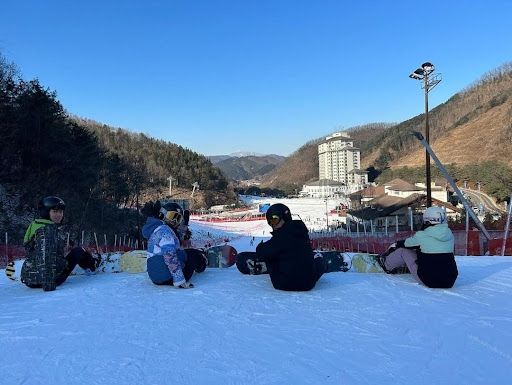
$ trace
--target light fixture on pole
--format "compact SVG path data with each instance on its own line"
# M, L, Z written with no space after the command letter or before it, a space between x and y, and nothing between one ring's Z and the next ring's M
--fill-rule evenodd
M409 75L410 78L423 81L422 88L424 89L425 107L425 139L429 144L429 129L428 106L428 94L441 80L441 74L437 74L433 75L435 68L433 64L429 62L425 62L418 68ZM430 160L430 154L426 150L426 178L427 200L427 207L432 206L431 185Z

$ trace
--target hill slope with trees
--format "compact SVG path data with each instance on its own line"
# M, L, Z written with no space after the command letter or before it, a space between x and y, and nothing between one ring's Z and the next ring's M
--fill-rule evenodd
M510 155L512 151L512 63L507 63L485 75L473 84L436 107L429 112L430 142L437 155L445 165L450 165L454 178L483 182L483 188L499 200L505 199L512 190L512 159ZM361 149L362 168L370 171L370 180L377 178L377 182L384 182L398 176L415 181L424 179L424 150L409 132L412 130L424 133L425 119L424 113L405 121L392 125L381 124L381 128L369 125L346 130L355 141L355 145ZM287 189L291 191L308 181L318 179L318 164L317 145L325 139L321 138L306 143L265 179L264 186ZM433 175L439 175L435 165L431 165Z
M208 159L178 145L102 125L85 119L73 118L68 115L57 98L56 92L45 87L37 80L24 81L15 66L0 55L0 226L9 231L15 241L21 240L22 234L28 223L27 218L32 219L40 197L48 195L59 195L67 202L66 221L75 233L84 229L110 235L123 233L139 237L140 219L135 208L142 205L150 190L153 197L158 197L158 187L168 186L167 176L172 175L190 193L192 183L198 182L202 191L207 190L210 194L202 194L206 203L222 203L235 197L226 178Z

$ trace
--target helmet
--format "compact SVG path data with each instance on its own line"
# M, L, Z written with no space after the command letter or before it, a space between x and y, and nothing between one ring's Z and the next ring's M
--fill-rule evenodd
M433 207L428 207L423 214L423 223L429 223L433 225L444 223L446 223L446 215L445 211L441 208L436 206L431 206Z
M266 215L267 222L270 223L272 219L273 218L277 218L275 217L282 219L286 222L292 220L292 218L290 210L286 205L279 203L270 206L267 210L265 215Z
M66 206L64 201L60 198L55 196L48 196L44 198L43 198L39 201L38 208L40 217L44 219L49 219L49 213L51 209L59 209L64 210Z
M163 220L168 224L173 227L177 227L181 223L183 219L183 210L180 205L174 202L167 202L161 206L159 213L159 218Z

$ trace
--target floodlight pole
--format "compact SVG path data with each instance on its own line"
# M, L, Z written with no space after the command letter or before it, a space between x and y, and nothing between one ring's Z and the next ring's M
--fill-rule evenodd
M409 77L416 80L423 80L424 95L425 103L425 141L430 144L429 137L428 94L430 90L434 88L441 80L440 74L436 74L435 76L429 77L430 74L433 73L435 68L433 64L429 62L424 62L422 66L410 74ZM426 182L427 207L432 207L431 184L430 159L430 155L428 151L425 152Z
M427 207L432 207L431 183L430 155L428 151L425 151L426 178ZM425 72L424 81L424 88L425 110L425 138L428 144L430 143L429 136L429 127L428 104L428 74L429 73Z

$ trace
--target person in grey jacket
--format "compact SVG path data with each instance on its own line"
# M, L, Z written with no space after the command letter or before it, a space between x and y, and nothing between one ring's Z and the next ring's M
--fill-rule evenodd
M454 256L454 237L448 226L445 211L439 207L433 206L427 208L423 215L423 229L406 239L397 242L390 247L389 252L378 257L379 263L387 273L391 273L397 269L406 266L417 281L430 288L452 288L458 275L458 271Z

